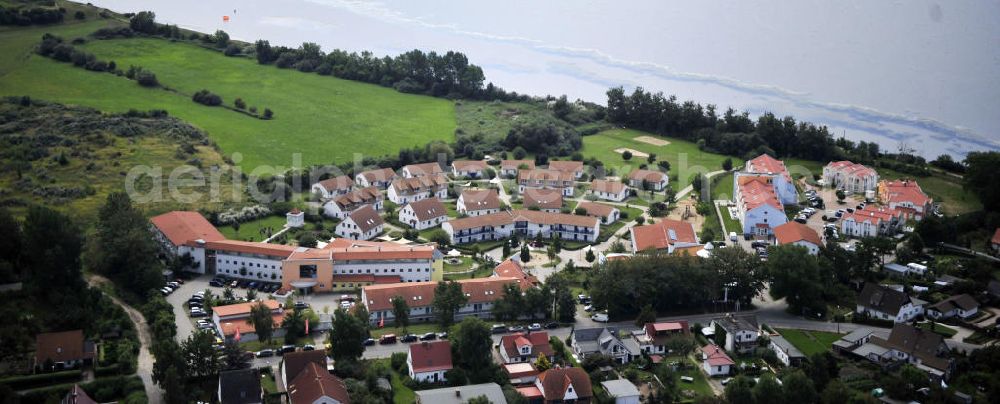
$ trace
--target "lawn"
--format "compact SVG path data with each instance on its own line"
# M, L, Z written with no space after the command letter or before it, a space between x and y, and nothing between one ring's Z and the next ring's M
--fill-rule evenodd
M598 241L604 241L608 239L616 232L628 223L632 222L642 214L642 210L637 208L617 206L623 217L614 223L607 225L602 224L600 228L600 233L598 237ZM624 218L625 214L627 214L627 218Z
M708 382L705 375L701 370L701 363L689 358L668 357L664 359L662 366L676 360L686 360L689 362L687 368L675 372L676 377L675 384L682 390L692 390L699 396L706 397L710 397L714 396L714 392ZM680 380L681 376L693 377L694 381L690 383Z
M924 322L917 325L917 326L922 329L931 331L941 335L946 338L949 338L953 336L957 333L957 330L939 323L933 323L933 329L930 322Z
M441 331L439 323L434 322L423 322L412 324L407 328L407 333L418 335L430 332L437 332ZM376 339L385 334L394 334L398 336L406 335L403 331L402 327L395 327L395 324L387 323L384 328L374 328L370 331L371 337ZM397 342L398 345L403 343Z
M324 164L350 161L356 153L371 156L393 154L402 147L421 146L434 139L452 141L455 127L455 111L451 101L424 96L405 94L380 86L259 65L249 58L231 57L187 43L145 38L92 41L80 46L103 60L114 60L119 66L140 65L155 73L160 83L179 92L142 88L132 81L111 74L91 72L33 54L31 50L40 40L42 33L51 32L68 40L86 34L108 22L94 22L0 31L0 50L7 56L0 64L0 95L25 95L70 104L83 105L111 112L162 109L206 131L228 156L238 151L243 156L239 162L246 172L263 165L288 167L294 164ZM203 88L220 95L228 106L238 97L261 110L266 107L274 110L275 120L261 120L218 107L208 107L192 102L189 96ZM295 161L295 154L301 154L300 161Z
M650 154L655 153L658 160L665 160L670 163L671 187L677 190L691 183L689 177L700 171L708 172L720 170L723 162L727 156L699 151L694 143L678 139L662 137L636 130L626 129L612 129L582 138L584 145L582 152L585 157L593 157L603 162L606 168L613 168L617 174L624 175L647 162L645 158L635 156L629 161L624 160L620 154L613 150L620 148L627 148ZM650 136L669 141L669 145L659 146L634 140L638 136ZM742 166L742 159L732 157L734 166ZM678 175L678 179L673 178Z
M817 353L825 352L831 349L832 343L840 339L843 334L828 332L799 330L795 329L776 329L777 332L807 356Z
M401 375L394 369L392 369L390 359L378 359L373 361L373 365L377 366L381 366L389 370L391 377L390 383L391 383L393 395L393 404L409 404L415 402L415 395L412 389L408 388L403 382L403 375Z
M452 259L452 257L446 257L443 266L443 270L446 274L450 273L463 272L470 270L472 268L473 264L472 258L469 256L462 256L458 258L460 262L456 264L452 264L446 261Z
M444 280L455 280L475 278L482 278L486 277L491 276L493 272L493 268L488 266L479 266L472 272L458 273L454 274L450 274L446 272L444 275Z
M229 239L238 240L261 241L267 237L267 233L264 229L270 229L273 234L278 232L283 228L286 223L286 218L281 216L269 216L240 224L238 231L232 226L227 226L219 227L218 230Z
M974 194L963 189L961 180L948 177L943 174L934 174L928 177L915 177L887 169L879 169L878 171L881 179L899 179L908 178L915 179L923 191L937 203L941 203L946 214L951 215L966 213L982 209L982 204Z

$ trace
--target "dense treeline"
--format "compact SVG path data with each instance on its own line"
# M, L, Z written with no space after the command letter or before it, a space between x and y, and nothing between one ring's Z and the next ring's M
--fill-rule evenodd
M65 8L56 8L53 0L43 6L21 7L13 6L15 7L0 5L0 25L14 25L23 26L58 23L64 21Z

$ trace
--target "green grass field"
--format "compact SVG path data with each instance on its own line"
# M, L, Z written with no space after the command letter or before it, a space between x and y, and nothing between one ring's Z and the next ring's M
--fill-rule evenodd
M658 160L665 160L670 162L671 187L676 190L690 184L690 177L701 170L708 172L720 170L723 162L727 156L699 151L694 143L672 138L659 137L649 133L628 129L612 129L582 138L584 145L582 152L585 157L593 157L603 162L606 168L613 168L617 174L624 175L646 163L646 158L635 156L629 161L624 160L621 155L613 150L620 148L627 148L650 154L655 153ZM634 140L638 136L650 136L669 141L669 145L659 146ZM732 157L734 166L740 166L743 160ZM683 177L676 180L673 178L679 175Z
M810 331L791 329L776 329L777 332L807 356L817 353L824 352L830 350L833 342L839 340L842 335L832 332Z
M281 231L286 222L286 218L281 216L269 216L252 221L241 223L238 231L232 226L222 226L217 229L229 239L240 240L263 241L266 237L266 232L262 232L262 229L270 228L273 233Z
M154 72L162 84L179 92L142 88L132 81L111 74L91 72L33 54L32 49L40 40L42 33L50 32L69 40L87 34L109 23L103 20L45 27L0 31L0 51L9 56L0 61L0 95L21 95L118 112L130 109L162 109L205 130L227 155L242 153L240 164L246 171L264 165L291 167L294 153L301 153L301 165L350 162L355 152L372 157L394 153L402 147L421 146L434 139L450 141L454 139L455 111L451 101L424 96L404 94L380 86L259 65L248 58L226 57L219 53L186 43L144 38L92 41L80 46L103 60L114 60L119 66L140 65ZM217 107L208 107L192 102L189 95L206 88L222 97L227 106L238 97L262 111L266 106L275 112L275 120L265 121Z
M958 333L955 329L939 323L934 323L932 328L931 322L924 322L917 325L917 326L922 329L931 331L941 335L948 339Z

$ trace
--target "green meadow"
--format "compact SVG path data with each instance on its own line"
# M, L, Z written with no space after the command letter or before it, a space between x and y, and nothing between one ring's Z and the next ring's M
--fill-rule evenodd
M68 41L113 23L108 20L88 20L89 22L0 31L0 52L13 56L0 59L0 95L28 95L61 103L91 107L110 112L162 109L206 131L228 157L238 152L243 156L239 163L246 171L262 165L291 167L294 153L301 153L302 165L350 162L355 152L370 156L393 154L401 148L422 145L434 139L453 141L456 124L454 106L451 101L424 96L399 93L390 88L260 65L248 58L232 57L188 43L146 38L91 40L79 47L93 53L101 60L114 60L122 70L133 64L154 71L161 84L177 91L142 88L133 81L107 73L92 72L36 55L31 51L46 31L61 36ZM274 111L275 120L262 120L220 107L209 107L193 102L190 95L202 89L207 89L221 96L225 105L232 105L237 96L261 111L266 107Z
M585 157L593 157L603 162L606 168L613 168L617 174L624 175L648 161L644 157L634 156L629 160L624 160L621 154L614 150L621 148L626 148L649 154L656 153L657 161L666 159L670 164L671 186L676 190L690 184L690 176L699 171L709 172L721 170L722 163L728 156L700 151L694 143L673 138L668 138L632 129L611 129L583 138L583 153ZM659 146L634 139L642 136L648 136L670 142L666 145ZM732 156L734 167L742 166L742 160ZM686 178L676 179L677 174L684 174Z

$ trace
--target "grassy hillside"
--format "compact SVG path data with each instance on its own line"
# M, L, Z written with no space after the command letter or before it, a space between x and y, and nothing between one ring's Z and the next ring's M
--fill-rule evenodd
M355 153L378 155L393 153L400 148L424 144L433 139L454 140L455 108L450 101L423 96L403 94L389 88L259 65L247 58L231 58L191 44L142 38L89 41L79 47L95 54L99 59L115 61L119 66L140 65L154 72L162 84L179 92L142 88L132 81L109 74L91 72L35 55L31 51L46 31L70 40L84 35L112 22L87 20L91 22L0 31L0 51L17 57L0 60L0 95L27 95L64 103L88 106L108 111L164 109L206 131L228 156L236 152L243 154L241 164L246 170L264 164L290 167L294 153L301 153L303 165L350 161ZM205 88L221 96L228 106L239 96L250 106L273 109L275 120L264 121L218 107L208 107L192 102L189 95Z
M646 157L635 156L626 162L621 154L614 151L620 148L626 148L649 154L656 153L657 161L665 160L670 162L671 185L675 190L690 184L690 177L700 169L708 172L721 170L721 165L727 156L699 151L694 143L672 138L659 137L650 133L629 129L612 129L582 138L584 145L582 152L585 157L594 157L603 162L606 167L615 169L617 174L624 175L643 164L647 163ZM634 139L643 136L648 136L670 142L666 145L655 145L639 141ZM742 165L742 160L734 157L733 161L734 167ZM674 175L683 175L687 178L674 179Z

